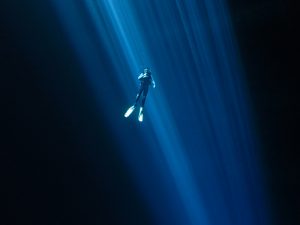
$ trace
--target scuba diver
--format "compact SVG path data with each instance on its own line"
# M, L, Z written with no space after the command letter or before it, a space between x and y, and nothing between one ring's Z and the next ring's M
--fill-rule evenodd
M139 82L140 80L140 85L139 90L136 96L135 104L128 109L124 115L126 118L130 116L133 111L134 111L141 96L143 94L142 100L141 101L138 119L141 123L143 120L143 114L144 106L146 99L148 91L149 86L151 83L154 89L155 87L155 82L151 75L151 72L149 68L145 68L143 73L140 74L138 78Z

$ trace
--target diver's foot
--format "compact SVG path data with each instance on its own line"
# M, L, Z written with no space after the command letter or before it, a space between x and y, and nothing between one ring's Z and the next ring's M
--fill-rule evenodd
M124 117L127 117L125 118L129 117L134 110L136 106L134 105L132 106L128 109L124 115Z
M138 119L141 123L143 120L143 107L140 107L139 116L138 115Z

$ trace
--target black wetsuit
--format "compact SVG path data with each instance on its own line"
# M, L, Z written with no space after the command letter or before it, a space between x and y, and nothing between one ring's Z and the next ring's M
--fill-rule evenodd
M143 95L142 101L141 103L141 107L145 107L144 106L147 95L149 87L149 86L152 82L152 77L150 73L147 73L146 76L139 77L140 83L140 85L138 93L136 97L136 100L135 105L136 105L141 95L142 93ZM144 73L143 75L145 75Z

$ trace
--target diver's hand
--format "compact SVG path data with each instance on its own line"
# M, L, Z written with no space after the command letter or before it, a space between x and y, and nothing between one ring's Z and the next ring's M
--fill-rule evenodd
M142 79L143 78L143 74L141 73L138 78L138 80Z

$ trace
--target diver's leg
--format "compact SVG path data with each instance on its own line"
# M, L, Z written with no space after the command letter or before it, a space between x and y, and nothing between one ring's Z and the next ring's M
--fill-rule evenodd
M146 99L148 92L148 87L146 88L144 88L142 101L141 106L142 107L144 107Z
M139 113L138 119L141 123L143 120L143 112L144 106L146 99L148 91L148 87L145 87L143 91L143 96L141 105Z
M125 112L124 117L126 117L126 118L130 116L135 109L139 99L143 91L143 87L141 85L138 92L138 93L136 97L136 99L134 105L133 105Z
M144 88L143 87L142 85L141 85L138 92L136 96L136 98L134 106L136 106L142 93Z

